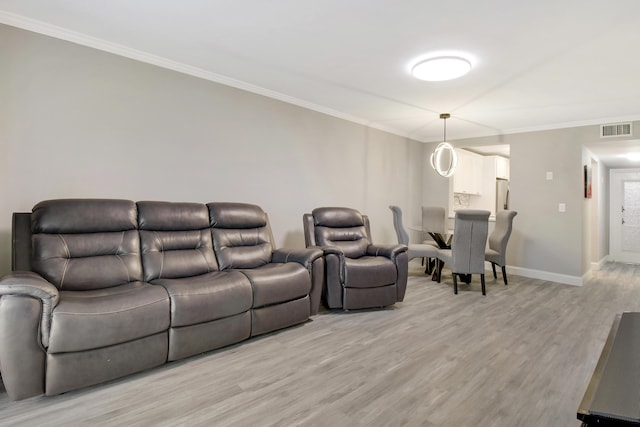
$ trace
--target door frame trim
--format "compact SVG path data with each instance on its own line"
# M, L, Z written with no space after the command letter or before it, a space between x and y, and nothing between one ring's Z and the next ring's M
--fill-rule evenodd
M640 182L640 168L626 168L624 169L610 169L610 178L609 187L610 198L609 205L610 209L609 228L609 259L616 262L640 264L640 253L633 259L629 257L625 257L621 250L621 246L619 240L619 229L621 218L621 213L618 207L621 202L622 195L614 185L624 179L623 175L630 175L635 174Z

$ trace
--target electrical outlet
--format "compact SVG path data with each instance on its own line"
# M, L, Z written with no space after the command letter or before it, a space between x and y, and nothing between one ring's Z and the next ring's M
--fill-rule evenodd
M566 212L566 204L564 203L559 203L558 207L558 211L562 213Z

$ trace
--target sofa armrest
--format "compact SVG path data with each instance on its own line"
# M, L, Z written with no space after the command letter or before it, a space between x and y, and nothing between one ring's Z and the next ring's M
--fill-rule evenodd
M313 246L306 249L296 249L294 250L280 249L274 251L272 257L272 262L297 262L304 266L309 272L311 283L311 288L309 292L310 312L310 316L317 315L321 301L324 278L324 262L323 251L321 248Z
M41 341L44 348L48 347L51 316L53 310L59 301L59 290L52 284L36 273L28 271L14 271L0 279L0 297L9 295L29 297L40 300L42 304L41 323Z
M0 279L0 364L2 368L2 378L8 395L11 400L19 400L45 393L46 348L49 343L49 335L52 312L59 300L59 290L39 275L28 271L15 271Z
M367 247L367 255L374 256L382 256L386 257L390 259L394 259L400 254L408 251L408 247L404 245L376 245L372 244Z
M272 262L279 263L296 262L304 266L308 269L313 263L317 259L323 256L323 251L317 247L311 247L313 248L299 249L283 249L283 248L274 250L272 256Z

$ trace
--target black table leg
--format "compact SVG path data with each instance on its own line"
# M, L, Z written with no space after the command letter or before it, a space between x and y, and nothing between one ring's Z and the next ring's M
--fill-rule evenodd
M436 281L440 284L442 271L444 266L444 262L438 259L435 259L435 264L433 268L432 281Z

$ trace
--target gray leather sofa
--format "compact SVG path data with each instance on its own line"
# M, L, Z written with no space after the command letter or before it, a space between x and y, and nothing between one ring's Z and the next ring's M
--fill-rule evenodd
M276 250L267 215L259 206L237 203L208 203L135 202L126 200L67 199L45 201L35 206L31 213L14 213L13 234L13 272L0 279L0 370L9 398L17 400L41 394L53 395L110 380L176 360L239 342L248 338L304 322L318 311L323 280L324 260L320 249Z

